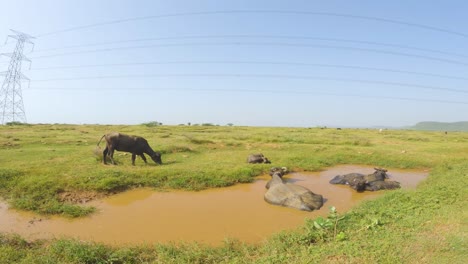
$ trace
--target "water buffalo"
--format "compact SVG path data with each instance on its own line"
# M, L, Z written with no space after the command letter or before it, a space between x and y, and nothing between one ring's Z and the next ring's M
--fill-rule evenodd
M371 191L383 190L388 189L397 189L401 187L400 183L396 181L373 181L375 182L368 183L366 186L366 190Z
M366 180L364 179L365 175L364 174L356 173L348 173L350 174L342 175L338 175L333 178L330 182L332 184L339 184L348 185L352 188L359 192L361 192L365 190L366 184Z
M260 153L261 154L252 154L247 158L247 162L250 163L264 163L269 164L271 163L264 155Z
M400 188L400 183L393 181L385 181L385 179L388 179L387 170L379 168L374 168L375 172L371 174L366 175L358 173L351 173L343 175L338 175L333 178L330 182L332 184L341 184L348 185L352 188L359 192L368 191L375 191L383 189L393 189Z
M283 182L282 177L287 171L285 168L279 168L275 167L270 170L270 174L273 178L267 183L266 187L268 190L264 196L265 201L271 204L294 208L301 210L310 211L317 210L321 208L323 204L323 199L322 195L315 194L308 189L302 186L294 184L288 183Z
M137 154L142 158L145 163L147 163L144 153L148 154L154 162L161 165L162 164L161 157L161 153L153 151L153 150L149 145L146 139L138 136L133 136L120 133L116 132L114 132L103 135L97 145L99 145L104 137L106 141L106 147L103 152L103 163L106 164L106 157L109 157L112 163L115 164L113 156L115 150L121 151L128 152L132 153L132 165L135 165L135 159Z

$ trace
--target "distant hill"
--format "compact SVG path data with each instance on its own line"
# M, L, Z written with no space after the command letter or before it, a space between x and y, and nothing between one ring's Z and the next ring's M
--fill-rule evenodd
M420 130L441 131L468 131L468 121L463 121L459 122L448 123L442 122L420 122L413 126L407 128L409 129Z

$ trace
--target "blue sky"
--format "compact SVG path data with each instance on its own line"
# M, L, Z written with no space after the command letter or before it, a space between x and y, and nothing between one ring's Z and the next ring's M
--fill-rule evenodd
M22 72L31 79L31 85L23 84L23 98L28 123L133 124L155 121L170 125L204 123L258 126L331 126L354 127L412 125L421 121L465 122L468 109L468 32L467 1L128 1L48 1L0 0L0 40L10 34L9 29L15 29L36 36L34 52L26 45L25 52L32 61L31 70L26 62ZM15 42L11 38L5 46L0 46L0 52L12 52ZM0 59L0 72L7 69L8 56Z

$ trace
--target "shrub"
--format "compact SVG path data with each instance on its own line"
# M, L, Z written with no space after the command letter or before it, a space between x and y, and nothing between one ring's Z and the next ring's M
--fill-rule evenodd
M159 126L163 125L163 123L155 121L150 121L152 122L143 123L141 124L148 127L152 127Z

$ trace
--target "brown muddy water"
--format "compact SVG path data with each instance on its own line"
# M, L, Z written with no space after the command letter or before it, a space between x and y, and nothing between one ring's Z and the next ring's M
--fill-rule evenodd
M98 212L88 217L77 219L66 219L59 217L46 217L27 212L21 212L9 209L6 203L0 203L0 232L10 232L17 233L28 239L60 237L71 237L83 240L102 242L110 244L128 244L180 242L197 242L212 245L221 245L224 239L229 238L251 243L260 242L269 236L282 230L295 228L303 224L306 218L314 218L327 215L329 206L335 206L340 213L345 212L360 202L380 196L386 191L357 193L347 186L328 184L329 180L336 175L354 172L368 174L374 172L372 167L347 165L330 168L321 172L312 173L308 172L292 173L285 176L285 180L308 188L315 193L322 194L325 200L324 206L319 211L309 212L267 204L264 200L265 185L270 178L270 175L258 176L254 183L237 185L230 187L195 192L183 191L157 192L150 189L136 189L109 197L89 204L98 207ZM404 189L413 188L428 175L427 171L389 169L390 180L399 181Z

